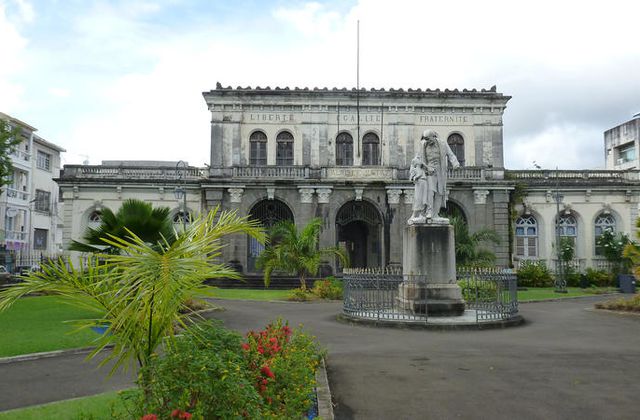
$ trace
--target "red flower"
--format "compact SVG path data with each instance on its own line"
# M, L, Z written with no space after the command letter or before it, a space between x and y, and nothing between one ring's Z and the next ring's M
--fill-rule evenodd
M142 415L141 420L157 420L157 415L153 414L147 414L143 416Z
M264 354L264 348L262 346L259 346L258 345L257 350L260 354Z
M182 410L176 409L174 409L171 413L171 417L178 417L180 415L181 411Z
M270 343L273 344L277 344L277 338L273 337L269 339Z
M244 343L240 346L246 351L248 351L250 347L249 344L245 343Z
M188 420L192 418L192 414L191 414L187 412L182 412L182 414L180 416L181 419Z
M282 328L284 332L287 336L291 334L291 328L289 326L285 326Z
M269 366L266 365L261 368L261 373L265 375L270 378L275 378L275 376L271 370L270 370Z
M185 411L177 409L176 409L172 411L171 416L172 418L176 417L180 419L183 419L188 420L192 418L192 414L189 413Z

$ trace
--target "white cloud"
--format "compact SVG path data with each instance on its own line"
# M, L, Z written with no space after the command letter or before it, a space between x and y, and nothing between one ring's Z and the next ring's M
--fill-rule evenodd
M602 141L585 144L578 140L592 138L602 139L602 131L597 127L586 125L574 125L561 123L557 125L546 124L543 129L532 134L512 137L510 142L505 142L506 168L533 168L535 163L545 169L553 169L557 167L561 169L571 169L604 168L604 147Z
M271 10L268 4L240 20L216 21L204 16L167 28L155 20L167 5L151 2L96 3L69 18L67 34L54 49L28 44L18 25L27 20L30 12L18 12L10 19L0 2L0 55L12 59L10 64L0 66L0 108L10 108L29 101L29 122L39 127L45 136L78 156L89 155L93 164L103 159L184 159L198 165L209 160L209 117L200 92L213 88L217 81L230 86L356 86L356 20L360 20L361 56L361 87L486 88L497 83L499 91L513 96L505 115L505 154L508 167L530 167L533 159L548 167L602 166L602 131L639 111L640 83L634 72L640 65L635 31L639 5L612 0L604 7L582 3L579 10L562 2L547 0L529 4L496 1L428 2L362 0L351 7L314 2L285 7L278 3ZM37 57L37 71L24 72L26 50ZM543 152L561 144L563 154ZM74 100L58 104L72 91ZM40 93L48 90L50 103Z
M11 112L22 104L22 96L24 89L20 83L16 81L18 73L24 68L25 54L25 49L27 45L27 40L20 34L17 26L10 18L5 4L0 3L0 57L2 57L2 63L0 66L0 110L5 110Z
M328 10L322 4L315 2L309 2L298 8L286 8L282 7L277 9L273 12L273 16L283 22L291 25L297 30L308 36L315 35L327 36L339 28L340 23L340 15L336 12Z
M53 87L48 89L48 93L52 95L53 96L61 98L66 98L70 96L70 92L68 89L57 87Z

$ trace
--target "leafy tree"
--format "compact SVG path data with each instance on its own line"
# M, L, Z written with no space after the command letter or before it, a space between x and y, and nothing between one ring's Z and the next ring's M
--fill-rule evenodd
M632 271L636 278L640 278L640 246L636 243L632 241L625 245L623 252L623 257L630 261L629 264L633 267ZM636 232L636 237L640 240L640 217L636 221L636 226L638 229Z
M624 254L625 248L632 242L626 234L622 233L614 234L611 230L607 229L597 238L597 244L602 250L603 254L607 261L611 263L613 274L628 273L630 268L631 262Z
M205 216L197 219L171 243L162 242L155 246L145 241L130 230L126 230L126 237L121 238L111 235L103 241L120 252L109 254L90 254L86 263L75 269L70 260L42 264L42 272L30 273L23 281L0 292L0 312L8 308L21 297L37 292L47 292L60 295L72 304L95 309L97 318L77 321L80 329L102 324L108 326L107 332L97 339L96 348L88 357L93 358L110 344L114 346L101 365L114 361L112 373L119 368L126 368L136 363L141 367L146 366L163 340L170 340L174 335L176 327L188 328L185 301L207 293L203 281L219 277L238 278L237 271L217 262L223 246L222 240L225 235L241 233L248 234L263 242L266 236L258 223L239 216L234 212L220 212L216 209ZM152 378L141 376L140 381L143 391Z
M144 242L156 245L165 242L172 243L175 239L175 232L168 207L154 207L150 204L138 199L129 199L124 201L116 213L106 208L101 211L101 224L96 228L87 228L82 238L82 242L73 240L69 246L70 250L85 252L115 253L119 251L118 247L105 243L104 238L126 238L131 237L130 232L134 234Z
M268 288L273 270L280 270L299 277L302 289L306 291L306 276L311 275L317 275L323 258L327 256L337 256L343 265L348 265L348 256L345 251L337 247L318 248L319 236L322 226L322 219L315 218L299 232L295 224L288 220L279 222L272 227L270 233L270 243L259 256L256 262L257 267L264 270L264 282Z
M495 263L496 257L493 252L485 248L479 246L484 242L489 242L495 244L499 244L501 239L496 231L488 228L483 228L471 234L467 224L463 218L456 216L451 216L450 219L454 228L456 260L457 265L462 266L490 266Z
M8 122L0 118L0 192L2 191L2 187L10 183L13 175L13 169L12 160L10 155L14 152L16 148L20 143L20 131L19 127L11 128Z

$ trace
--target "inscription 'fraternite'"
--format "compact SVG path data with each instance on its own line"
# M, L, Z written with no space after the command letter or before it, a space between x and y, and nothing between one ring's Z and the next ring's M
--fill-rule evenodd
M420 115L419 120L420 123L468 123L468 116L457 116L435 115Z

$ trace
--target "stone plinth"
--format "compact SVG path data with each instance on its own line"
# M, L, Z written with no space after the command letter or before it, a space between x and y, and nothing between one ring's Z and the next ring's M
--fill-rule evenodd
M399 303L413 313L434 316L458 316L464 313L465 306L460 287L456 284L454 231L452 225L436 225L423 224L406 226L403 235L403 275L405 280L399 287Z

